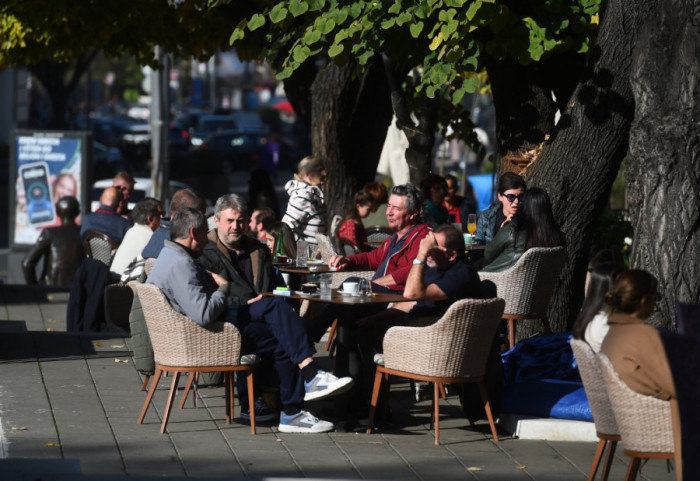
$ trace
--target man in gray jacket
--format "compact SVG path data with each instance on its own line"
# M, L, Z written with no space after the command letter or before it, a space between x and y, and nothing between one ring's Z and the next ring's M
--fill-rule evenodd
M320 420L301 408L304 401L320 399L343 392L353 384L350 378L339 378L320 370L312 357L315 351L306 334L302 321L299 317L285 315L276 302L265 302L256 297L244 303L230 300L232 284L219 274L209 272L195 260L202 252L208 242L206 221L202 213L192 208L181 208L173 217L170 228L171 241L166 241L147 281L160 288L175 310L185 315L198 324L205 326L216 321L232 322L241 333L244 352L274 357L276 373L279 377L282 408L279 427L280 432L295 433L308 433L327 432L334 428L332 423ZM241 223L244 230L245 219L227 218L227 223Z

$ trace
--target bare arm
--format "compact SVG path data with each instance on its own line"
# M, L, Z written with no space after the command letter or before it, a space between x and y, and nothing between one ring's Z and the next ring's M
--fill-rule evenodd
M425 267L425 262L431 250L440 250L445 251L444 247L440 247L437 243L434 235L431 231L428 235L421 240L416 260L422 261L424 264L414 264L410 270L404 291L404 297L411 299L429 300L431 301L448 299L448 296L435 284L425 284L423 278Z

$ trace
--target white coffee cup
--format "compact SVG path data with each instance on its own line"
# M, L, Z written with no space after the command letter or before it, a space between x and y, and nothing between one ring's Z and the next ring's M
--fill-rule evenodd
M358 282L347 281L342 284L343 288L343 292L349 294L354 295L358 295Z

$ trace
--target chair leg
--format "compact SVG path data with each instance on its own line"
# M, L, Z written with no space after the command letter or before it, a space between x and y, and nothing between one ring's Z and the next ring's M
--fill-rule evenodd
M587 481L593 481L597 472L601 459L607 443L607 441L603 439L599 439L594 457L593 462L590 469L589 474Z
M191 372L189 376L186 384L184 390L181 401L179 405L179 409L183 409L185 403L194 380L197 373ZM196 406L196 401L195 403L195 408Z
M375 380L373 388L368 420L368 425L366 433L371 434L373 426L379 394L380 390L382 386L382 382L384 377L382 371L381 373L378 368L375 375ZM386 397L383 402L387 403Z
M325 346L325 350L329 352L329 355L332 355L331 350L333 348L334 348L335 339L337 332L337 325L338 321L339 320L335 319L332 324L329 332L327 341Z
M141 387L141 391L145 391L147 387L151 376L150 375L146 375L143 382Z
M484 408L492 433L495 442L499 441L496 428L493 417L489 402L485 385L483 381L480 381L477 383L482 401L484 405Z
M383 378L382 390L383 392L382 397L383 401L382 406L382 419L387 421L389 414L389 406L390 384L390 374L385 372Z
M181 373L179 371L175 371L173 377L171 386L166 403L166 407L163 416L163 420L160 433L164 433L171 411L175 396L179 379Z
M509 348L513 348L515 344L515 320L511 318L512 319L508 319L509 342Z
M433 385L433 414L432 414L435 431L435 445L440 445L440 440L439 417L439 409L440 391L441 383L434 382Z
M255 400L253 371L252 369L247 372L247 383L248 395L250 418L250 425L252 434L256 434L255 415L255 411L254 404Z
M632 457L625 476L624 481L635 481L640 462L640 458Z
M438 382L440 393L440 395L442 399L446 399L447 397L447 393L444 385L441 381L439 384Z
M614 455L615 450L617 445L617 441L609 441L608 451L606 457L602 472L600 481L607 481Z
M156 369L152 382L145 401L139 418L137 422L138 424L142 424L144 418L154 394L157 387L159 381L163 373L163 371L159 369Z
M233 416L233 398L232 394L231 387L233 383L230 377L231 372L224 372L225 402L225 413L226 423L229 424L231 423L231 419Z

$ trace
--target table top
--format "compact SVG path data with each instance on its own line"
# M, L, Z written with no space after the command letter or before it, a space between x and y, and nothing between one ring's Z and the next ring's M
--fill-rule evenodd
M303 274L321 273L332 272L338 272L340 269L332 269L328 267L328 265L320 263L321 264L311 264L305 267L301 267L289 264L287 265L278 266L280 271L284 273Z
M354 296L340 293L337 289L333 289L331 297L321 297L318 293L312 294L308 294L294 290L288 295L282 295L271 292L266 292L260 293L264 296L271 296L295 299L304 300L308 300L311 302L320 302L350 305L380 303L403 302L410 300L399 294L373 293L370 297Z

